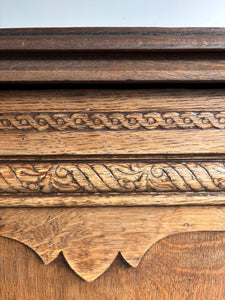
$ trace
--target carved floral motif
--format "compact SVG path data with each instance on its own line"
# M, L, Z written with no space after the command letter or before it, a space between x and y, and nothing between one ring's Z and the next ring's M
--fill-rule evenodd
M5 193L45 193L50 194L59 193L100 193L117 192L121 193L140 192L168 192L209 191L220 191L225 190L225 164L222 162L209 161L189 162L171 162L159 163L137 162L115 162L114 161L101 163L87 163L67 162L53 163L49 162L41 163L20 163L0 164L0 192Z

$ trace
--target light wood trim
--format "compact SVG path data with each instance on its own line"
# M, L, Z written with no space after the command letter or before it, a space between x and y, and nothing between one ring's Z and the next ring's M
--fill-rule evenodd
M180 205L178 206L193 205L201 206L210 205L221 205L225 204L225 192L201 192L197 193L190 192L186 193L158 193L126 194L96 194L92 195L88 194L84 195L80 194L76 195L65 194L45 196L45 195L32 196L26 195L0 195L0 207L71 207L96 207L119 206L129 207L136 206L169 206Z
M169 88L168 87L149 89L137 89L132 86L124 88L106 89L93 88L73 89L58 89L54 88L40 89L29 88L28 90L24 89L10 89L9 87L1 90L0 95L0 105L1 113L33 113L38 112L42 113L49 112L88 112L92 113L97 112L117 112L136 111L169 112L180 111L184 112L189 111L196 111L201 112L210 111L214 112L221 111L225 111L225 88L194 88Z

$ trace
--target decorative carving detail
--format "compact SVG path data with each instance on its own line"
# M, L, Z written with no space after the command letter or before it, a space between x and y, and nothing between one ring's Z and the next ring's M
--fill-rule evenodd
M123 257L131 266L136 267L139 263L144 254L152 244L169 235L179 232L225 230L225 221L224 223L225 210L225 206L208 206L204 207L196 206L192 206L180 207L174 206L172 207L129 207L123 208L119 207L93 208L10 208L5 208L0 211L0 235L20 241L31 248L42 258L43 262L47 264L51 262L62 252L69 265L79 276L88 281L92 281L102 274L111 264L119 252Z
M23 130L35 130L39 131L58 130L128 130L145 129L143 130L164 129L225 129L225 112L145 112L129 112L107 113L103 112L97 113L64 113L44 113L4 114L0 115L0 130L12 129Z
M94 163L61 162L57 163L46 162L42 163L16 163L0 164L0 192L13 194L16 193L50 193L54 194L59 193L108 193L117 192L121 193L140 192L185 192L194 191L198 192L203 191L225 191L225 163L216 161L174 162L156 163L140 162L136 161L132 162L124 162L112 161L102 163L98 162Z

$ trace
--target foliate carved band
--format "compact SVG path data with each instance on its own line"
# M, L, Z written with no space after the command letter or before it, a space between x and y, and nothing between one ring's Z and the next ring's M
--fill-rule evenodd
M20 163L0 164L0 192L4 194L25 193L45 193L49 194L64 193L108 193L117 192L121 193L142 192L168 192L209 191L225 191L225 162L219 162L210 161L205 162L201 161L199 162L168 162L164 163L128 162L83 163L68 162L56 163Z
M225 129L225 112L165 112L161 113L157 112L120 112L118 113L40 113L10 114L2 114L0 117L0 130L16 129L19 130L35 130L39 131L58 130L129 130L142 129L146 130L161 129L211 129Z

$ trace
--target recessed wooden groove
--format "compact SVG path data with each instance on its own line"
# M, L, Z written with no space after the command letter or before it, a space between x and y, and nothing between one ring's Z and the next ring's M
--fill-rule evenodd
M153 154L153 155L149 154L141 155L138 154L134 155L41 155L43 156L37 155L28 156L26 155L14 155L16 156L8 155L0 156L0 162L5 163L9 161L22 163L37 162L43 162L47 163L56 162L58 163L63 162L69 162L74 163L72 162L83 163L81 162L93 163L97 161L106 162L114 161L119 162L125 162L136 161L149 163L160 162L171 162L200 161L198 162L205 161L209 161L213 162L220 161L225 161L225 154L219 154L213 153L205 155L196 153L190 153L186 155L184 154L171 154L167 155L165 154L157 155Z

